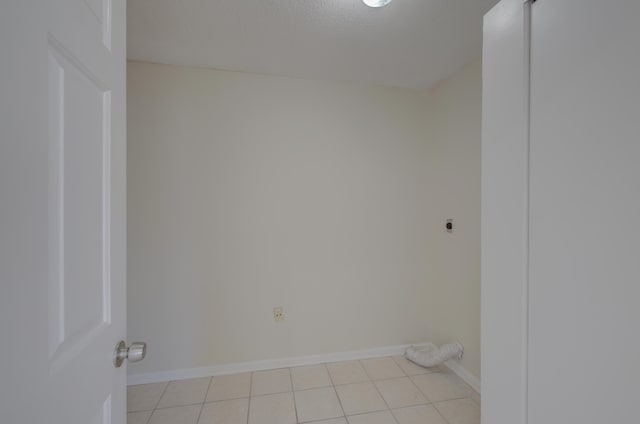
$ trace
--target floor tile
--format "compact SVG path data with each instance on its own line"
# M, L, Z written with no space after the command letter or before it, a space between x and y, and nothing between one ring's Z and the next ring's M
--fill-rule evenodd
M158 404L157 408L165 408L177 406L193 405L194 404L203 403L208 389L211 377L203 377L205 378L187 379L185 380L171 381L168 385Z
M247 424L249 398L228 400L209 403L205 403L199 418L198 424Z
M304 390L308 389L333 386L327 370L324 365L318 365L316 366L297 367L291 369L291 373L294 390Z
M387 379L392 378L403 377L406 375L391 357L386 357L384 358L377 358L362 360L361 362L370 378L374 380Z
M409 376L425 374L438 371L440 367L432 367L428 368L420 366L410 361L404 356L395 356L393 358L397 365Z
M132 412L127 414L127 424L147 424L148 421L152 413L152 411L144 411L140 412Z
M197 424L198 416L203 405L189 405L191 406L186 406L161 409L156 409L153 413L148 423L149 424Z
M369 379L362 365L357 361L348 361L344 362L339 362L326 365L334 385L340 385L364 382L369 381Z
M463 399L459 399L435 403L434 406L442 414L449 424L480 424L480 407L471 398L465 398Z
M374 385L370 382L361 383L339 386L335 387L344 411L346 415L351 415L383 410L387 409L387 406L383 399Z
M402 378L376 381L375 384L379 391L390 408L399 408L429 403L428 401L420 391L407 376Z
M342 417L344 415L340 403L333 387L328 387L324 388L320 388L294 392L295 403L299 423L314 421L325 419Z
M452 373L441 373L439 372L415 376L410 377L416 385L426 396L432 402L436 402L472 396L474 391L462 381L459 377Z
M293 393L283 393L252 397L250 401L249 416L248 424L295 424L297 420L295 410Z
M300 367L193 379L133 386L128 387L127 394L128 409L127 424L291 424L302 423L325 424L480 424L480 395L447 368L423 369L400 356Z
M251 395L253 396L286 392L292 391L290 372L288 368L283 369L255 372L253 373L251 387Z
M352 416L347 417L349 424L397 424L393 416L390 411L380 411L382 412L377 412L358 415Z
M392 413L395 417L398 424L447 424L447 423L437 410L431 405L420 405L410 407L392 410Z
M161 383L157 383L129 386L127 389L127 408L128 412L154 410L168 383L166 381Z
M211 381L207 395L206 402L235 399L249 397L250 395L251 377L251 373L242 373L237 374L218 376L214 376Z

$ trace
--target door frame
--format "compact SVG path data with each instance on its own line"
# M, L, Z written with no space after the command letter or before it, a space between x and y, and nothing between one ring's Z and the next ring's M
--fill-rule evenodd
M482 181L481 260L481 324L482 422L497 424L527 424L528 385L529 237L529 93L530 17L532 0L503 0L484 16L483 53Z

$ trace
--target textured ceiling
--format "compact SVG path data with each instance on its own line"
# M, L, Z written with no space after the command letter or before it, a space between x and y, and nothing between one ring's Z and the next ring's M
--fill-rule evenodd
M128 58L134 60L301 77L360 82L415 88L427 88L481 55L483 14L495 4L498 0L396 0L384 8L369 8L359 0L128 0Z

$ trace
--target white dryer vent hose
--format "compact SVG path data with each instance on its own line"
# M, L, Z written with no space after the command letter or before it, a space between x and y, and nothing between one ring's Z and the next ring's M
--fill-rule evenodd
M438 348L434 345L433 345L425 350L418 350L413 346L409 347L406 352L406 358L415 363L424 367L431 367L439 365L452 358L460 359L463 354L463 346L458 342L455 343L445 344Z

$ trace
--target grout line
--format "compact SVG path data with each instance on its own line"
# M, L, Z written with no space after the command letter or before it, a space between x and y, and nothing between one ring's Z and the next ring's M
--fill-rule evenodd
M325 367L328 375L333 387L335 388L336 385L334 381L330 371L329 368L328 364L324 364Z
M155 404L152 411L152 416L153 414L157 408L162 398L165 394L171 382L170 380L165 386L160 397L159 397L157 402ZM150 420L151 416L149 419Z
M157 408L154 409L154 411L157 410L162 410L190 406L200 405L205 404L202 402L196 402L194 403L184 404L169 406Z
M294 405L294 411L296 419L296 422L299 423L300 421L297 411L297 406L294 389L293 380L291 369L292 368L288 368L290 380L291 389L292 397Z
M445 423L450 424L448 420L446 419L442 413L437 407L435 403L432 404L433 407L436 411L442 418Z
M449 399L437 401L438 402L432 402L433 405L447 402L465 399L469 399L473 401L474 400L470 397L466 396L460 396L462 397L457 397ZM475 401L473 402L477 404Z
M339 420L340 418L344 418L346 422L347 421L347 417L345 416L340 416L342 417L328 418L318 420L308 421L307 421L300 423L300 422L297 424L309 424L320 423L333 420Z
M423 392L415 383L412 378L408 376L407 378L408 378L410 382L413 386L418 392L419 393L423 395L427 402L427 404L431 404L433 403L426 393Z
M369 378L373 381L380 381L393 379L398 378L408 377L408 375L396 362L393 358L394 357L381 357L379 358L369 358L361 360L359 361L365 361L371 359L391 359L394 365L401 371L403 375L402 376L390 377L386 378L374 379L369 374L366 369L366 367L363 362L361 364L365 371L365 372Z
M198 424L200 420L201 415L204 407L204 403L203 402L200 406L200 410L198 416L198 417L195 424Z
M392 412L391 408L387 410L377 410L365 412L355 413L348 416L351 417L364 415L377 413L389 411L390 412ZM416 406L425 406L423 405L413 405ZM401 408L395 408L398 409L403 409Z
M371 378L371 376L367 371L366 367L361 362L361 366L365 369L365 373L371 380L371 382L381 398L383 399L383 401L387 407L387 409L396 423L398 423L397 419L395 417L391 411L391 409L388 404L386 400L375 383L375 380ZM394 360L390 356L390 358L394 364L398 367L405 376L406 378L406 373L396 364ZM382 380L377 380L380 381Z
M127 410L126 413L132 413L147 412L151 412L155 409L144 409L142 410L133 410L131 411Z
M291 370L291 376L293 376L293 369L295 368L314 367L322 367L329 378L330 382L328 385L324 385L313 387L306 388L302 389L296 389L292 380L292 391L294 392L310 390L331 387L334 385L333 381L326 365L327 364L320 364L316 365L297 367L292 367Z
M280 391L271 393L257 394L250 397L261 397L270 396L274 395L279 394L293 393L292 389L287 391Z
M206 401L208 394L209 391L213 382L213 377L210 377L209 380L210 380L206 390L205 395L203 401L201 405L200 411L197 418L196 423L197 424L199 423L202 412L204 408L204 405Z
M334 362L327 364L326 364L330 379L335 387L348 385L353 384L358 384L372 381L366 372L363 365L360 362L360 360L350 360L346 361ZM336 384L331 375L328 365L333 364L337 364L339 363L357 363L358 366L361 367L367 378L367 380L361 381L350 382L348 383Z
M252 390L253 376L254 372L251 372L250 376L250 380L249 395L247 409L247 424L249 424L250 410L252 395Z
M234 397L226 399L222 399L209 401L205 401L204 404L215 403L230 401L237 400L247 399L251 396L243 396L239 397Z
M338 394L335 386L332 386L332 390L333 389L340 406L340 408L344 417L345 421L349 421L347 419L346 413L343 406L342 402Z
M144 422L144 424L148 424L153 414L153 410L148 410L146 411L135 411L131 412L127 411L126 414L126 421L128 424L128 418L129 414L141 413L146 412L150 412L149 416L148 417Z
M417 385L414 381L412 377L409 377L409 379L412 383L425 398L427 401L427 405L431 405L434 403L425 392L421 389Z
M437 408L437 404L453 401L458 400L468 399L472 402L477 405L480 410L481 406L477 404L478 403L474 401L472 397L458 397L460 398L449 399L436 402L432 403L432 405L444 420L445 422L449 423L449 422L444 416L441 411Z
M213 377L210 377L210 381L206 391L203 403L207 403L207 399L209 391L210 391L212 386L213 386Z
M329 388L334 386L332 385L324 385L326 386L321 386L309 388L299 390L295 390L292 392L304 392L314 390L324 389Z
M348 419L346 418L350 417L353 417L379 413L388 412L390 413L395 423L396 422L397 424L397 420L394 414L392 409L389 409L385 410L378 410L366 412L357 413L349 415L348 417L347 416L343 417L348 421ZM425 406L423 405L413 405L416 406ZM401 408L396 408L399 409L403 409Z
M326 370L330 380L332 384L331 388L332 387L337 398L345 421L346 422L348 423L348 421L345 410L339 395L338 395L335 383L332 376L331 375L328 364L324 364Z

